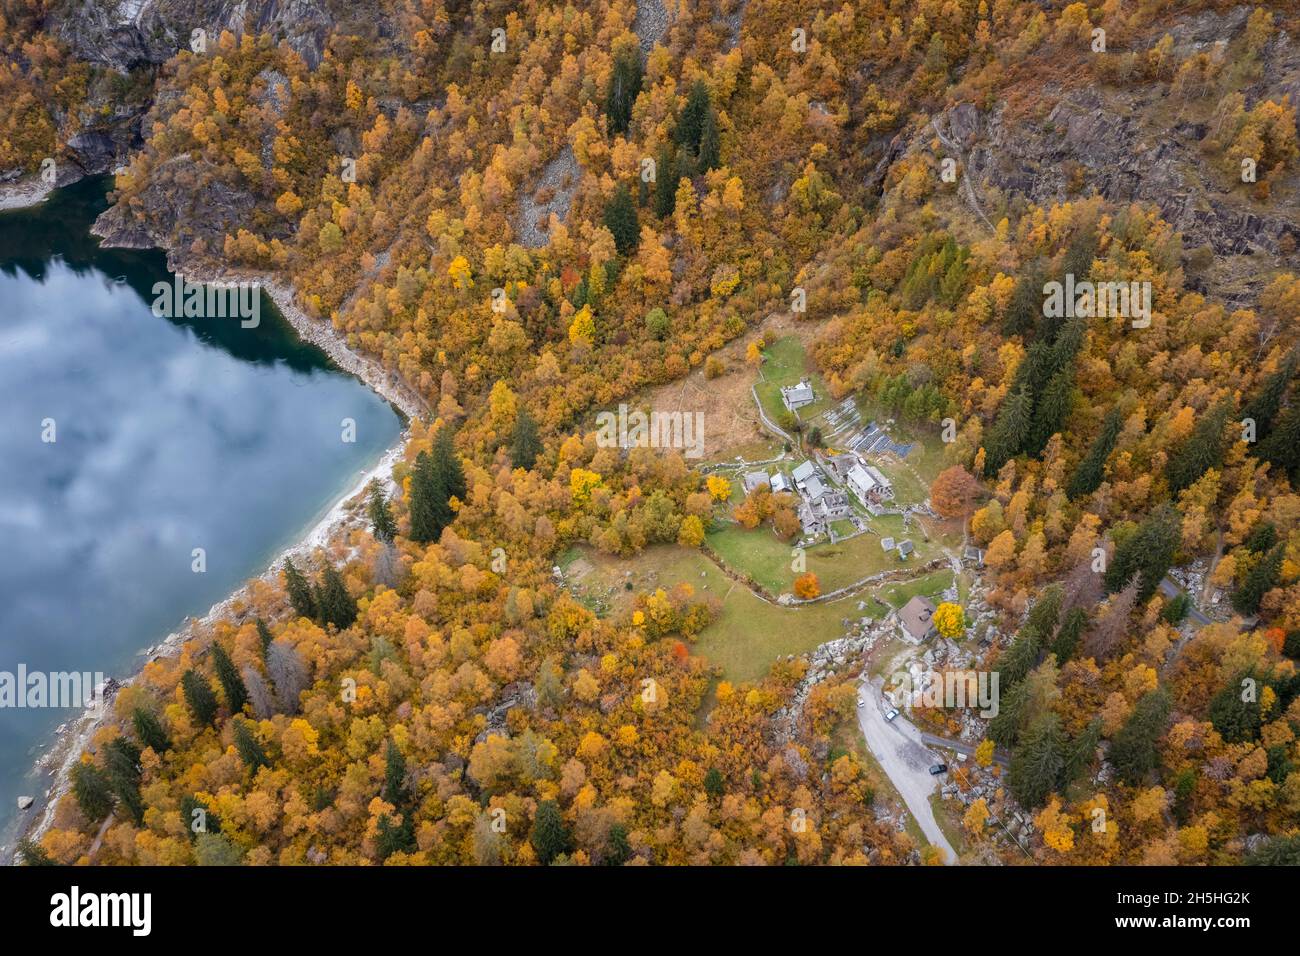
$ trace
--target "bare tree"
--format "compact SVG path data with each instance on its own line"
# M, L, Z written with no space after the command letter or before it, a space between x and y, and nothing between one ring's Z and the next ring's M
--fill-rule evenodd
M1075 566L1062 581L1063 598L1060 614L1060 620L1073 608L1079 607L1090 612L1102 597L1102 575L1093 569L1091 560L1087 559Z
M398 551L391 541L385 542L381 541L372 563L372 576L376 584L382 584L390 588L396 588L402 579L404 569L400 561Z
M267 651L267 671L273 685L275 696L281 712L295 714L299 711L300 694L309 684L307 669L301 658L293 647L283 640L277 640L272 642Z
M1089 632L1085 640L1085 653L1099 661L1103 661L1109 657L1123 641L1128 629L1129 620L1136 603L1138 588L1138 578L1136 574L1123 589L1111 598Z
M254 713L259 719L268 719L276 713L275 702L271 691L261 674L255 667L247 666L242 669L242 675Z

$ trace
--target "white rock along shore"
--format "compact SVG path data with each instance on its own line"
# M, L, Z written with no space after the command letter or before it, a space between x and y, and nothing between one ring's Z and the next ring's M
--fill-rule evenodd
M22 209L37 205L45 200L55 187L37 177L27 177L14 181L0 184L0 211Z

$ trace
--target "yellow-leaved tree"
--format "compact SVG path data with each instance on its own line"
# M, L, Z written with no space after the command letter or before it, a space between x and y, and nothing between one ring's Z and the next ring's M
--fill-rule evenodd
M716 475L710 475L706 480L706 487L711 497L716 501L724 501L730 498L732 487L730 480L724 477Z
M575 345L591 345L594 340L595 331L594 320L589 306L585 306L576 313L568 331L570 342Z
M935 611L932 620L939 634L945 638L956 639L965 631L966 625L963 609L959 605L949 602L942 602Z
M471 269L468 260L462 255L457 255L448 266L448 273L457 287L463 290L472 287L474 283L471 277Z

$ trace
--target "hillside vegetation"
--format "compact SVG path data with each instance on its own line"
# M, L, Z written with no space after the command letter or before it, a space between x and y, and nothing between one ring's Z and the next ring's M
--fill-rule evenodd
M811 358L834 399L859 394L917 429L954 429L932 497L976 479L953 507L984 554L983 588L1006 636L986 649L983 667L1001 671L1003 704L987 735L1013 757L993 809L1018 804L1035 817L1031 853L1039 863L1232 863L1300 857L1300 391L1294 385L1300 292L1295 263L1300 20L1289 3L967 0L671 2L660 42L640 42L634 2L377 2L369 18L238 35L214 19L204 53L186 47L190 24L155 13L179 38L168 56L93 47L89 25L53 3L7 0L0 26L0 169L29 170L104 131L117 103L139 123L99 231L114 241L166 246L176 264L260 271L292 281L304 308L419 391L437 415L413 425L391 501L373 501L374 533L352 533L272 587L253 584L240 608L122 691L31 858L86 862L102 821L111 816L94 863L901 863L935 859L880 814L880 773L831 739L856 708L848 679L817 684L790 739L771 725L806 673L806 661L781 659L755 684L722 682L692 644L724 610L688 579L639 593L601 617L574 599L551 572L557 556L576 543L624 557L660 543L698 549L723 510L695 463L672 451L599 447L594 412L683 377L778 312L817 326ZM1044 314L1044 285L1066 279L1150 284L1150 320ZM1197 564L1225 599L1211 624L1193 628L1159 585L1172 568ZM525 224L522 210L567 208L567 216ZM986 838L979 815L968 817L972 845ZM1115 165L1149 155L1152 169Z

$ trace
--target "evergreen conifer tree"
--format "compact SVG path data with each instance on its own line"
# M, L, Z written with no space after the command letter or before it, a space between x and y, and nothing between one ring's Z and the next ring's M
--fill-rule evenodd
M627 256L636 251L640 240L640 230L636 208L626 184L619 184L605 208L603 222L613 236L618 255Z
M1013 754L1008 773L1008 785L1019 803L1030 808L1041 806L1057 787L1065 764L1064 743L1059 716L1049 711L1036 718L1027 730L1020 745Z
M1067 495L1071 500L1090 494L1098 488L1103 480L1106 461L1113 450L1122 426L1122 418L1118 409L1112 408L1106 417L1100 433L1076 468L1067 485Z
M200 726L213 724L217 714L218 704L216 696L206 679L191 669L186 671L181 682L184 697L194 719Z
M396 536L397 528L390 505L379 483L376 481L371 483L368 510L374 537L382 543L391 543Z
M284 562L284 571L286 579L286 589L292 606L299 616L316 619L318 615L318 611L311 587L296 567L291 558L286 558Z
M211 645L215 672L224 693L227 705L232 715L240 713L248 700L248 691L233 662L220 644L215 642Z
M134 709L132 715L132 722L138 738L144 746L151 748L159 755L164 754L170 747L170 740L160 720L152 710L141 706Z
M519 408L512 437L512 460L515 468L532 469L543 449L536 422L525 408Z

